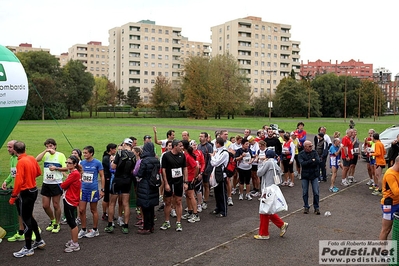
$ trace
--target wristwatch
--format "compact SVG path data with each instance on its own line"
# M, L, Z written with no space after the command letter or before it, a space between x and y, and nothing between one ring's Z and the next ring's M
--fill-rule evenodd
M104 188L101 188L101 192L104 192L105 191Z

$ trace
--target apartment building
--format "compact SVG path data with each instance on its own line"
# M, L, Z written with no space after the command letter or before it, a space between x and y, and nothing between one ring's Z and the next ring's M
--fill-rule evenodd
M109 30L109 63L110 67L108 77L110 81L114 81L118 89L122 89L126 95L131 86L140 88L140 95L144 103L148 103L155 83L156 77L161 75L174 81L177 81L180 75L182 48L181 39L182 41L181 28L177 27L156 25L155 21L147 20L143 20L136 23L128 23L121 26L113 28Z
M94 77L103 77L101 76L107 77L108 75L109 62L108 53L108 46L104 46L101 42L91 41L86 44L76 44L68 49L68 60L79 60L87 67L86 71L92 73Z
M32 46L32 44L26 43L22 43L18 45L20 46L6 46L8 49L14 53L22 52L37 51L44 51L50 53L50 49L44 48L37 48Z
M290 75L292 69L297 75L300 70L300 42L291 40L290 25L262 21L260 17L249 16L244 18L236 19L217 26L211 27L212 35L212 56L219 54L229 53L236 57L240 67L250 80L253 98L263 95L269 95L274 94L281 79Z
M313 79L317 75L328 73L334 73L338 75L345 75L359 78L364 79L372 79L373 75L373 64L366 64L359 60L357 61L353 60L343 61L339 64L337 60L333 64L331 61L325 62L318 60L314 62L308 61L305 65L301 60L300 71L300 76L307 76Z
M69 54L67 53L62 53L59 55L54 56L58 59L58 60L60 64L60 66L61 68L65 66L68 63L69 59Z

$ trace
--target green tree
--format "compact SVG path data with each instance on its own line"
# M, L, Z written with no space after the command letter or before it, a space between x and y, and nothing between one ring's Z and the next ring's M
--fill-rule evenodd
M90 99L92 97L93 89L95 82L92 74L88 72L85 72L86 68L83 63L77 60L71 60L62 68L63 76L63 84L65 100L68 112L68 117L71 117L70 111L82 111L83 105L87 103Z
M166 112L170 107L175 100L177 96L173 93L172 86L171 82L166 78L163 76L157 76L153 90L151 94L150 102L153 107L153 108L157 110L159 116L163 117L166 116Z
M61 74L57 58L47 52L41 51L31 51L29 52L21 52L16 54L24 67L25 70L28 77L29 85L29 93L27 107L22 119L43 119L53 117L59 119L65 118L65 113L61 112L56 112L56 110L60 110L64 104L64 96L59 92L61 87Z
M108 90L107 92L108 79L105 77L94 77L94 82L95 84L92 91L92 96L88 102L87 104L89 108L90 116L91 118L93 110L96 112L96 116L98 115L97 110L99 105L103 105L107 103L107 96Z
M126 105L127 104L133 107L133 108L137 108L137 107L141 100L140 97L140 89L139 87L131 86L133 87L129 87L129 89L127 93L126 101Z
M215 118L220 118L220 114L228 114L228 117L232 116L234 119L234 115L243 112L247 106L250 98L250 89L247 78L240 70L236 58L228 54L223 55L218 55L210 60L206 57L196 56L188 58L184 65L184 75L182 75L182 82L183 104L195 118L206 118L210 115L215 115Z
M184 64L184 75L182 75L181 80L182 80L181 84L183 99L181 105L190 111L191 115L197 118L206 118L208 117L213 106L212 98L215 96L209 85L209 73L210 63L209 58L205 57L195 56L187 58Z
M107 88L107 104L112 106L113 107L113 111L114 117L116 117L115 108L116 105L118 105L118 100L119 102L118 96L118 92L119 90L115 84L115 82L112 82L108 81Z

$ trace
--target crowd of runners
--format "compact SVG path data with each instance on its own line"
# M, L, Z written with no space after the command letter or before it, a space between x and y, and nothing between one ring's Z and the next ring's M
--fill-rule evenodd
M262 176L258 176L258 167L266 160L273 159L281 171L281 186L291 188L301 181L303 191L304 213L309 213L308 194L309 184L312 185L314 213L319 216L319 182L329 182L329 192L336 193L342 188L357 182L355 172L362 148L366 154L369 179L368 183L373 195L382 196L382 170L385 166L385 150L379 139L379 134L370 129L367 138L359 140L356 129L349 127L341 139L340 132L335 132L330 138L325 127L320 127L316 136L311 141L307 135L303 122L299 122L292 130L275 129L266 125L252 134L251 129L245 129L242 134L231 136L227 130L218 130L214 132L201 132L197 137L191 137L187 131L183 131L180 138L176 137L176 132L172 130L166 131L166 139L160 139L157 128L153 127L151 135L144 136L143 145L139 146L135 137L125 138L121 144L109 143L103 153L101 161L95 158L95 149L91 146L87 146L82 149L73 149L70 156L66 156L57 150L56 140L49 138L44 142L45 150L35 157L25 155L25 143L13 140L8 142L7 149L11 156L10 163L10 175L2 185L2 189L14 187L10 204L16 204L19 215L19 231L7 241L25 241L25 246L19 251L14 253L15 257L32 256L36 248L40 249L46 246L33 215L33 205L37 197L36 177L43 174L43 184L40 192L42 196L42 206L50 221L45 230L55 234L59 232L63 223L68 224L71 230L71 238L65 245L65 252L72 252L80 250L78 239L85 237L92 238L101 234L98 226L100 218L107 223L104 229L105 233L114 233L116 225L120 226L122 233L128 234L131 229L129 200L132 194L136 197L137 206L135 215L138 221L133 222L138 234L154 234L155 207L164 214L161 230L169 230L174 219L174 229L178 232L183 230L182 220L192 223L201 222L200 213L208 209L218 218L227 217L229 206L234 206L234 201L251 200L262 197ZM229 165L230 157L234 158L236 165L235 172L228 176L223 170ZM88 229L86 215L87 204L89 206L93 221L93 228ZM280 236L284 235L288 225L280 219L275 223L281 229ZM255 239L268 239L268 231L260 230ZM215 206L207 205L212 192L216 202ZM153 181L157 176L162 179L162 184L159 188ZM213 179L219 174L224 179L215 185ZM158 157L154 151L159 144L163 153ZM102 213L98 211L98 203L102 198ZM43 172L38 165L39 161L43 161ZM311 165L305 161L308 155ZM331 178L328 173L327 168L331 169Z

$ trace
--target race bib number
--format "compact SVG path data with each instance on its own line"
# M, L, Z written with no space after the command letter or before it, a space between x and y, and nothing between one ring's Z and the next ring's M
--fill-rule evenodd
M338 164L337 161L337 157L333 156L330 155L330 165L335 166Z
M54 180L55 176L55 173L54 172L49 170L48 168L44 168L44 176L46 180L50 180L50 181Z
M12 167L10 170L11 177L14 178L16 177L16 167Z
M172 178L178 178L183 176L182 168L173 168L172 170L171 168Z
M84 172L82 176L82 182L89 183L93 183L93 175L92 173L88 173Z

